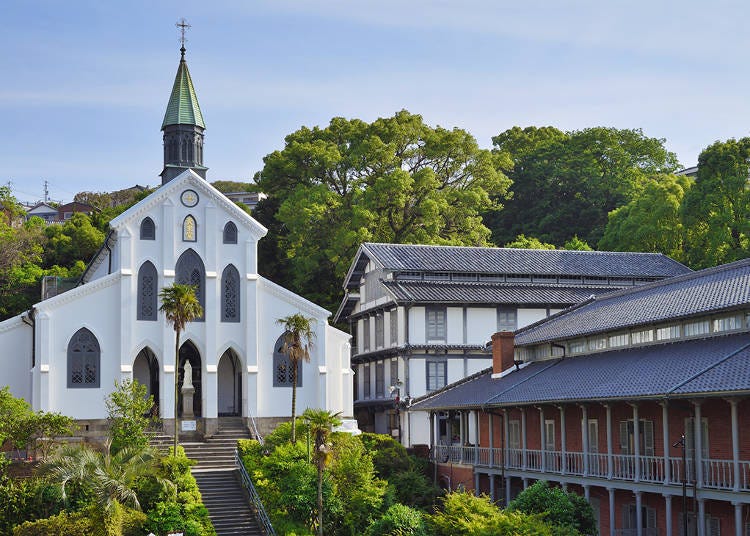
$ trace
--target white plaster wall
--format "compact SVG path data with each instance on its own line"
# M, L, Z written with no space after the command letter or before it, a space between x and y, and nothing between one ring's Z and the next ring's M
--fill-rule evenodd
M455 382L465 377L464 370L464 361L463 357L458 357L454 358L447 358L447 384Z
M463 325L463 308L459 307L448 307L446 313L446 326L447 344L462 344L464 340Z
M408 359L409 375L408 395L412 397L420 396L426 393L426 360L423 358L412 358Z
M478 372L492 366L492 357L485 358L473 358L467 360L467 376Z
M412 345L417 344L424 344L425 342L426 332L425 307L420 306L416 306L409 309L409 329L408 340Z
M524 327L537 321L543 319L547 317L546 309L536 308L519 308L517 312L517 322L518 328Z
M349 334L327 325L325 330L326 336L326 378L328 382L328 394L327 410L334 412L341 412L342 416L347 417L353 416L353 385L354 377L350 362L351 348Z
M24 399L30 403L32 402L31 377L33 329L22 321L23 314L0 322L0 387L9 386L12 395Z
M497 331L497 313L495 308L470 308L467 308L467 344L483 344L490 340L492 335Z
M419 411L415 411L408 414L409 428L408 446L420 444L425 444L429 445L430 441L429 420L429 416L427 412Z

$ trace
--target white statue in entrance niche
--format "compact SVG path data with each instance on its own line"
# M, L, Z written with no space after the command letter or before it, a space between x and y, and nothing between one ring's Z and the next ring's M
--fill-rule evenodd
M192 378L192 367L189 361L186 361L184 365L183 386L183 390L188 387L191 388L193 387Z
M184 365L182 394L183 410L183 417L189 419L194 416L193 409L193 395L195 391L192 381L192 367L187 360Z

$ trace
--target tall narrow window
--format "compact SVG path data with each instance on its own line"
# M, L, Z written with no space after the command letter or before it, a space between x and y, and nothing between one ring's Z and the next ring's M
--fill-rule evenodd
M282 351L284 346L284 337L283 333L276 341L274 348L273 359L273 387L291 387L293 383L293 373L291 363L288 354ZM297 365L297 387L302 387L302 370L299 362Z
M390 331L390 346L396 346L398 343L398 309L393 309L390 313L389 317Z
M226 223L223 232L223 244L237 244L238 238L238 231L236 225L230 221Z
M370 364L366 363L363 367L363 393L365 399L369 399L371 396L370 370Z
M379 360L376 364L376 397L381 398L385 397L385 389L384 366L384 362Z
M639 420L639 450L641 456L654 456L654 432L653 421L649 420ZM630 455L635 454L634 437L635 439L633 419L625 421L620 421L620 445L622 453Z
M427 382L427 390L432 391L440 389L446 385L447 375L447 363L443 360L438 361L428 360L426 364Z
M199 255L193 249L187 249L179 258L176 264L175 273L175 281L180 284L193 285L196 289L196 295L204 311L204 314L199 318L194 319L197 321L205 321L205 271L204 265Z
M158 277L156 269L150 261L146 261L140 268L138 274L137 314L137 320L152 321L157 321L157 311Z
M370 351L370 326L369 317L365 317L362 322L363 328L363 351Z
M195 218L191 214L185 217L183 224L183 241L189 242L193 242L197 241L197 226Z
M154 221L149 217L147 217L142 220L140 227L140 240L155 240L155 226Z
M427 342L446 342L446 307L426 307L426 334Z
M398 359L392 359L390 362L390 385L395 387L399 387L398 384L399 380L398 373Z
M67 385L68 388L98 388L100 385L100 347L98 341L91 331L85 328L81 328L73 336L68 344L67 353L68 370Z
M222 322L240 322L240 280L239 273L235 267L230 264L224 270L222 274L221 289Z
M384 315L382 312L375 315L375 338L376 348L384 348Z

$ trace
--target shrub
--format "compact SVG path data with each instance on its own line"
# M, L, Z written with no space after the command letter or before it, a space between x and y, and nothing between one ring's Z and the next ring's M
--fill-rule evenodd
M442 495L442 490L433 484L431 480L422 473L415 469L410 469L406 471L393 474L388 480L392 496L399 503L409 506L418 508L425 510L434 505L438 497Z
M51 517L34 521L28 521L14 528L12 536L99 536L104 534L102 524L95 521L98 515L91 509L83 511L73 512L63 512ZM139 536L143 534L145 527L146 516L141 512L129 509L123 509L121 513L122 517L123 536Z
M393 504L386 512L383 517L373 523L368 530L367 536L427 536L427 532L422 511L400 504Z
M148 438L145 431L154 420L148 416L154 404L153 396L146 397L147 387L137 381L125 380L119 383L115 380L115 390L106 397L105 404L108 411L109 435L112 442L112 452L116 452L125 447L134 447L145 448L148 444Z
M545 522L562 527L569 527L582 534L596 534L598 530L596 524L592 507L585 498L573 493L569 493L558 487L552 487L545 481L538 481L524 490L507 506L510 511L517 511L529 514L544 514Z
M411 460L404 446L391 437L383 434L363 433L359 437L368 452L371 453L375 470L380 478L388 479L393 474L409 470L412 466Z

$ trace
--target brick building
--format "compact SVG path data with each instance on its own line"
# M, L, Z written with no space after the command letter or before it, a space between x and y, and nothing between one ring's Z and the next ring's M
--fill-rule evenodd
M643 536L682 534L686 522L689 535L750 535L750 271L750 259L597 297L515 332L500 332L493 335L493 367L415 401L410 410L429 413L431 451L437 478L447 487L465 486L490 494L497 502L506 503L534 480L549 480L586 496L594 508L602 534Z

